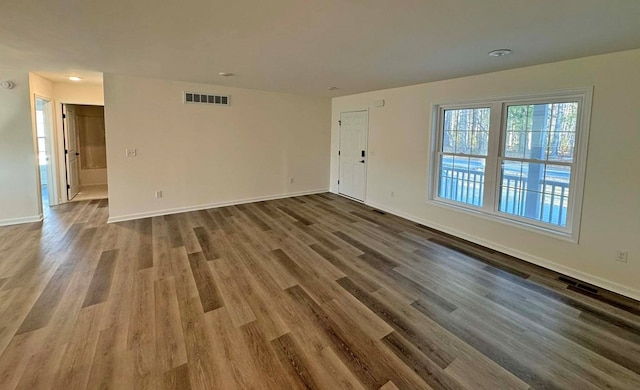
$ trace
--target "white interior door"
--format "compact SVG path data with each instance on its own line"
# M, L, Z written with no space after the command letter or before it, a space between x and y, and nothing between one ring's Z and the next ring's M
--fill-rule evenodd
M361 201L365 201L367 154L368 116L368 111L354 111L340 113L340 145L339 164L340 170L339 187L339 193Z
M67 194L68 200L71 200L78 194L80 185L79 180L79 160L78 139L75 119L76 117L74 107L63 105L63 121L65 148L66 177L67 179Z

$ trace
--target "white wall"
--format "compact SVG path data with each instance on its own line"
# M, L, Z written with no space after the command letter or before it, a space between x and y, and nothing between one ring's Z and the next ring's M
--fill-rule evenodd
M103 86L100 84L93 84L85 83L81 82L61 82L53 84L55 98L59 104L65 103L70 104L103 105L104 105L104 99Z
M628 51L450 80L336 98L332 102L332 144L331 179L332 191L337 192L339 128L337 124L341 112L370 107L367 203L490 247L635 298L640 299L640 146L640 50ZM579 245L426 203L432 112L433 104L546 91L586 87L594 86L591 126L580 240ZM628 264L613 261L615 248L629 250ZM374 104L375 99L385 99L385 106L377 109Z
M81 186L99 185L108 184L107 177L107 168L102 168L100 169L80 169L79 176L79 181Z
M251 200L327 190L329 186L330 117L331 103L329 98L319 98L201 84L195 84L104 74L107 157L111 221L140 217ZM231 107L182 103L182 91L231 95ZM137 148L137 157L125 157L125 148ZM163 190L162 199L154 199L155 190ZM289 185L288 178L294 177L294 183Z
M17 223L39 221L42 217L39 207L38 191L38 171L32 126L29 78L28 72L0 71L0 80L9 80L15 82L15 86L12 90L0 89L0 226Z

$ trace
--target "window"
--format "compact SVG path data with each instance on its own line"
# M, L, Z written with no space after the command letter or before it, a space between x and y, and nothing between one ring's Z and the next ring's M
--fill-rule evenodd
M490 108L466 108L464 109L446 109L442 112L444 116L443 125L442 152L440 157L439 184L438 193L440 197L454 200L471 205L482 206L486 159L488 154L488 148Z
M39 165L44 166L48 164L46 145L45 122L45 113L41 103L39 101L36 110L36 123L38 154Z
M481 214L491 218L561 236L577 241L586 154L590 100L590 90L583 90L521 98L488 101L480 103L436 106L437 121L434 133L434 155L430 199L441 204Z

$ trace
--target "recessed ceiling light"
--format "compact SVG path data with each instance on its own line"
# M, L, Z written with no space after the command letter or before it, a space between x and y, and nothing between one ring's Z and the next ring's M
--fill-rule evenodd
M511 54L512 51L509 49L497 49L489 52L488 55L494 57L500 57L505 56L509 54Z
M72 81L81 81L82 79L80 77L74 76L69 76L68 79Z
M232 76L235 74L228 72L219 72L218 75L220 76L227 77Z
M330 86L329 88L328 86L328 90L338 90L339 88L334 86Z

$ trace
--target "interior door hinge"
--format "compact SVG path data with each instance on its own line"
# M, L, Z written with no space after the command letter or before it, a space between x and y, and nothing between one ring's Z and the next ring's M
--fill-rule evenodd
M70 189L71 188L69 184L67 184L67 189Z
M338 121L339 125L340 127L341 125L341 120Z
M339 157L341 155L341 151L339 151L338 153Z
M338 186L340 184L340 180L338 180Z
M62 116L63 119L66 119L66 114L63 113Z
M64 153L67 154L68 154L69 151L65 149Z

